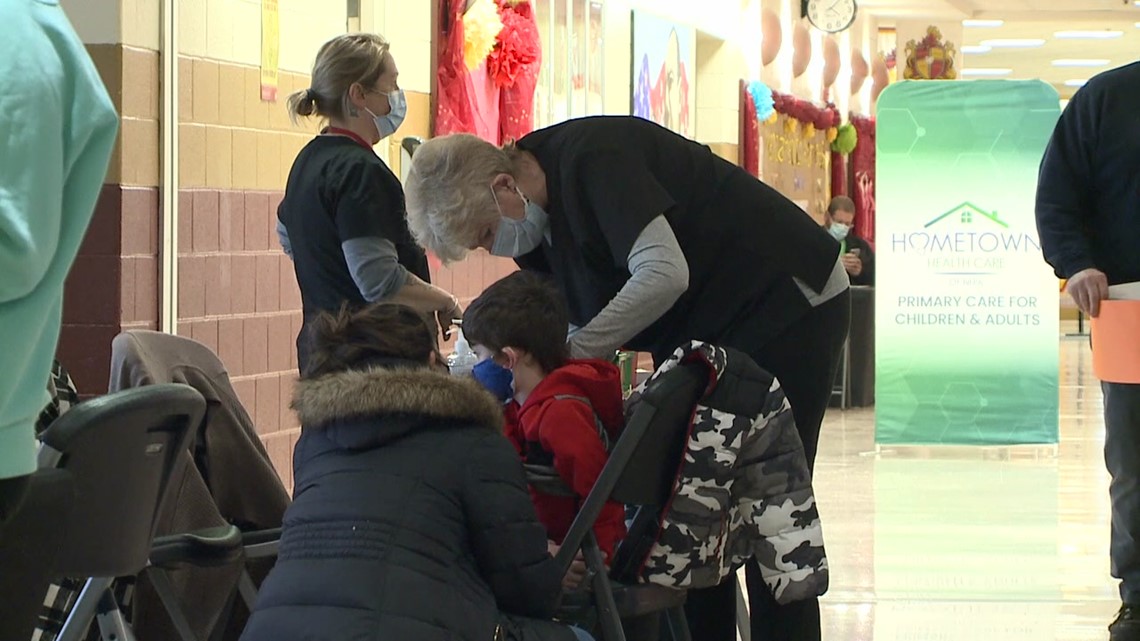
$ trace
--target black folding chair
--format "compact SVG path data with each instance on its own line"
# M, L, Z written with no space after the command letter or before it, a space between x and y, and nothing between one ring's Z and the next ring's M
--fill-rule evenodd
M49 469L36 471L32 476L24 503L6 526L0 539L0 638L26 640L31 638L50 583L57 575L56 557L65 533L59 521L67 519L74 504L75 490L72 475L65 470Z
M565 574L580 549L585 559L592 589L567 596L567 606L574 609L576 598L585 598L596 612L603 641L626 641L621 621L664 613L670 636L674 641L691 641L684 614L685 590L638 582L641 563L656 538L659 513L670 497L683 453L687 445L687 432L695 405L708 382L707 371L701 364L683 364L666 373L648 387L611 453L591 492L584 500L554 560ZM610 572L606 571L603 556L593 532L593 527L605 503L610 500L638 507L627 536L616 551ZM565 493L567 489L550 469L528 466L528 479L540 492Z
M76 489L76 503L69 516L55 524L63 534L56 566L58 575L89 577L58 638L62 641L80 641L96 619L105 640L129 640L135 638L124 618L111 587L116 577L135 576L151 566L193 559L205 564L241 554L241 533L234 527L178 534L155 539L157 520L169 491L169 481L186 461L185 450L202 422L206 403L199 393L184 385L155 385L98 397L71 409L41 435L40 469L58 467L72 474ZM164 599L164 605L177 625L181 607ZM156 589L162 597L161 575L155 571Z

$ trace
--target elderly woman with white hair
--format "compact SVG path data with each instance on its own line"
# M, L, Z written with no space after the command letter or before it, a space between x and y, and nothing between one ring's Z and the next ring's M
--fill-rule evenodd
M430 140L417 150L406 187L409 227L418 242L445 260L458 260L475 247L515 260L521 268L550 273L566 297L573 326L569 347L573 357L607 357L620 347L652 353L656 363L693 338L740 349L780 379L791 405L810 465L814 462L820 426L827 406L849 320L849 281L839 256L839 244L795 204L736 165L719 158L707 148L648 121L631 117L597 117L568 121L531 134L501 149L473 136L460 134ZM748 567L754 640L820 638L818 601L779 605L770 597L754 561ZM733 583L691 593L689 612L695 639L735 639Z

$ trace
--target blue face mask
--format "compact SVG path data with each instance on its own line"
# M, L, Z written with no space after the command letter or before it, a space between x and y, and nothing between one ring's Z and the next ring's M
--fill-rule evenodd
M530 253L542 243L548 224L548 215L542 208L524 196L516 186L516 191L524 203L525 219L519 220L504 216L497 200L497 196L492 186L492 193L500 214L500 222L490 251L491 255L513 258Z
M403 122L407 112L407 104L405 96L400 88L386 94L390 106L390 110L388 114L382 116L378 116L370 110L365 109L373 118L381 139L393 135Z
M850 226L837 222L833 222L829 228L829 231L836 240L841 241L845 239L848 235L850 230Z
M472 370L472 376L499 400L505 402L513 396L513 374L510 370L499 365L492 360L488 358L476 364Z

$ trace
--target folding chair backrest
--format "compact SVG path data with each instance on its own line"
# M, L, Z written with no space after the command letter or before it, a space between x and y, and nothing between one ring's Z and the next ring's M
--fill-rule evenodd
M155 532L156 522L170 477L185 460L182 455L203 420L206 402L198 392L184 385L154 385L102 396L76 406L51 425L41 436L45 449L41 451L40 467L60 467L72 473L76 489L76 501L70 516L56 525L66 533L57 562L59 573L70 576L116 577L135 574L145 567Z
M681 458L687 446L687 435L696 404L709 382L707 365L694 362L681 365L667 372L645 390L638 406L629 420L631 425L638 421L647 421L645 433L623 471L611 494L613 500L632 505L662 505L671 493Z
M613 500L629 504L661 504L670 495L682 453L686 449L688 428L697 401L708 383L708 368L700 363L686 363L666 372L648 386L613 449L607 462L589 495L585 498L556 558L556 562L564 569L568 569L573 556L592 527L606 501Z

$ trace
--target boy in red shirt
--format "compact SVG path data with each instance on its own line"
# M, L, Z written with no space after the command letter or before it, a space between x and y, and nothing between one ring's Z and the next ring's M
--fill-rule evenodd
M513 373L513 397L505 405L506 433L525 463L555 467L563 482L581 498L559 497L537 493L532 486L531 495L539 518L554 543L560 546L578 510L581 501L591 490L608 458L608 444L616 441L624 422L620 372L614 364L599 360L570 360L566 346L569 322L565 304L560 295L541 275L518 271L489 286L467 309L463 318L463 333L481 359L489 359ZM594 527L595 536L608 561L625 533L624 506L612 501L605 505Z

